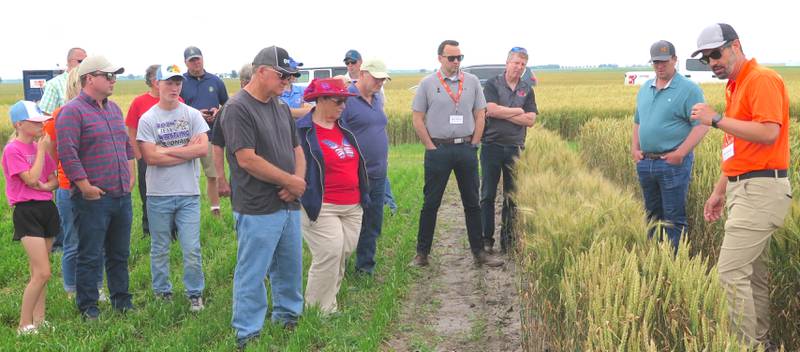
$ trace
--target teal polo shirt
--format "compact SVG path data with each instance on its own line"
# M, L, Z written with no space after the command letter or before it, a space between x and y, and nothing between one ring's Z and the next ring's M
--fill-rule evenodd
M637 97L637 104L633 121L639 125L639 139L640 147L643 152L658 153L676 149L686 138L690 132L690 130L700 122L691 120L691 109L695 104L704 102L704 97L702 91L698 85L684 77L677 72L665 88L658 90L655 85L655 79L648 80L639 91Z

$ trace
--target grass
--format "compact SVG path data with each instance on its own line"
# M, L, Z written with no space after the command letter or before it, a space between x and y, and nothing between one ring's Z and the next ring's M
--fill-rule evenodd
M204 271L206 276L206 310L196 315L188 312L188 300L182 296L182 264L178 246L173 244L171 254L171 277L176 293L174 302L166 303L155 299L150 288L149 239L142 237L140 225L140 205L138 196L134 196L134 225L132 231L130 269L130 287L138 311L125 315L116 314L106 305L101 303L102 317L99 322L85 323L80 319L73 301L68 300L62 288L59 254L52 257L52 277L48 285L47 318L55 327L55 331L18 339L15 334L22 291L28 279L26 257L19 243L10 241L12 230L8 205L2 195L0 210L0 231L6 240L0 242L0 291L3 295L0 303L0 350L93 350L137 351L142 350L232 350L235 345L235 334L230 326L233 272L236 259L236 242L228 199L223 200L223 218L219 221L211 217L204 199L202 218L202 237ZM416 238L410 229L416 227L421 201L423 148L416 146L393 146L390 151L390 176L400 210L397 215L385 217L383 234L378 243L377 269L374 277L354 276L351 262L338 297L343 314L333 318L322 318L314 309L304 314L295 332L286 332L281 327L266 323L260 339L247 348L254 351L369 351L379 349L400 311L400 302L417 272L406 268L414 253ZM310 264L308 253L304 250L304 274Z

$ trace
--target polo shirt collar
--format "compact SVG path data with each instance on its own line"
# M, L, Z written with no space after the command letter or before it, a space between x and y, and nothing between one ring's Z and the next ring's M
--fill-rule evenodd
M510 90L511 90L511 88L507 81L505 77L506 73L505 69L502 73L497 76L498 81L502 82L502 84ZM526 80L522 79L522 77L520 77L516 86L514 90L515 91L520 90L520 88L524 89L528 88Z
M197 80L203 80L207 77L208 73L208 72L204 70L203 74L200 76L193 76L187 69L186 75L190 78Z
M673 74L673 76L662 89L663 90L667 89L671 87L672 83L679 74L677 71ZM656 83L658 78L655 78L651 83L651 85L649 85L653 88L656 88Z
M754 68L758 65L755 58L753 58L747 61L746 61L738 75L735 80L735 81L742 82L746 77L748 75L752 72Z
M360 99L365 101L368 105L374 105L374 104L379 97L380 94L378 93L373 94L372 100L372 104L367 103L365 99L361 95L355 83L351 83L348 87L348 92L352 93L357 94L356 97Z

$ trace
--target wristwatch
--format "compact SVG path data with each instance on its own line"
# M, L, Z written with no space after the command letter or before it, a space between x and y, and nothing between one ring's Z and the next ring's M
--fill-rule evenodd
M718 128L718 125L717 125L722 119L723 118L722 115L718 114L716 114L713 118L712 116L711 126L714 128Z

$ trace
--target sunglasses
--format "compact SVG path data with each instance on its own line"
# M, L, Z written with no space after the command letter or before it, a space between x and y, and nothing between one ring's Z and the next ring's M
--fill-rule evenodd
M510 51L514 53L521 53L527 55L528 53L526 49L522 47L513 47Z
M268 68L268 70L272 71L278 74L280 80L289 80L292 75L293 74L283 72L272 68Z
M341 98L337 98L331 97L327 99L333 102L337 105L342 105L346 103L347 99L346 97Z
M457 60L460 62L462 62L464 58L464 55L456 55L446 56L442 55L442 57L445 57L449 62L453 62Z
M722 50L728 47L730 47L731 42L727 42L722 46L712 51L707 55L703 55L699 60L702 64L707 65L709 65L711 59L715 60L719 60L721 58L722 54Z
M95 77L104 77L109 81L116 81L116 73L108 72L97 72L89 74Z
M357 63L357 61L353 60L346 60L344 61L345 65L353 65Z

